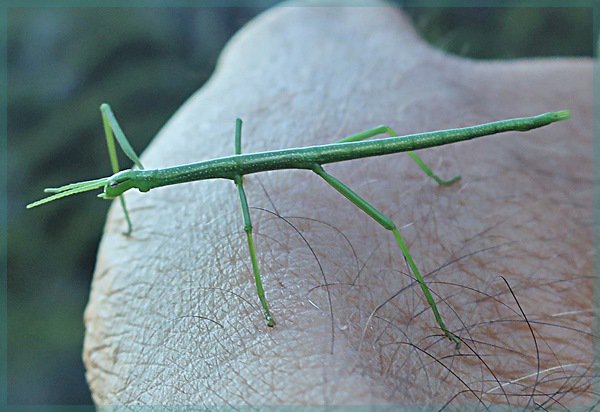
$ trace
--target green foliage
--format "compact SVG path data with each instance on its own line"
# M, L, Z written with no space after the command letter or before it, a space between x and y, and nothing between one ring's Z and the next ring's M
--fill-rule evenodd
M407 8L406 10L413 20L418 31L428 42L445 51L465 57L484 59L502 59L524 57L565 56L591 56L593 51L592 35L593 19L591 8L568 8L564 7L536 8L524 7L498 7L476 8L467 7L445 8L432 7L422 8Z

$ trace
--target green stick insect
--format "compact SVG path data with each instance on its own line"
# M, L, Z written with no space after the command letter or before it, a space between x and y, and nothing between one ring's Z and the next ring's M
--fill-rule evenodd
M449 330L442 318L433 297L409 251L408 247L393 221L339 180L325 171L323 164L400 152L406 152L426 174L440 185L447 186L460 180L460 175L446 181L438 176L412 151L457 142L508 131L525 131L547 125L570 117L570 111L550 112L531 117L516 118L467 127L400 136L389 126L381 126L352 135L330 144L246 154L241 153L241 135L242 121L237 118L235 130L235 155L163 169L145 170L139 158L129 143L108 104L102 104L100 108L113 172L113 176L46 189L51 195L26 206L32 208L71 195L102 188L104 192L97 196L104 199L119 198L127 224L127 235L131 234L132 226L123 193L133 188L146 192L154 188L193 181L218 178L231 180L237 185L256 289L267 325L273 328L275 321L270 311L263 287L252 232L252 224L243 182L244 175L265 171L284 169L306 169L315 173L379 224L391 232L432 311L437 324L447 338L459 346L460 338ZM120 171L116 153L115 138L124 153L134 164L133 168ZM367 141L363 140L386 133L389 137Z

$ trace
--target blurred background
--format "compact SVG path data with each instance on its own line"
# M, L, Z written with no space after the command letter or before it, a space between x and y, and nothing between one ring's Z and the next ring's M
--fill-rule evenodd
M221 50L230 37L247 22L267 7L263 1L261 7L211 8L8 8L8 370L8 404L88 404L92 401L86 384L81 356L84 332L83 317L97 250L109 204L89 194L26 211L25 204L42 197L42 188L109 175L110 169L98 106L103 102L109 102L136 151L140 152L179 106L209 78ZM593 56L592 8L415 8L406 9L420 34L434 46L462 56L481 59L499 59L550 56Z

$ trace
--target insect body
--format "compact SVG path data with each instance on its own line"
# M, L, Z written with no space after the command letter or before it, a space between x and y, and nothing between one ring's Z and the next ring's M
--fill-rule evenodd
M235 155L163 169L145 169L124 134L109 106L103 103L100 108L112 167L114 174L108 177L66 185L61 187L44 189L50 196L30 204L26 208L35 207L74 194L102 188L104 192L97 196L106 199L119 198L127 223L127 235L131 233L132 226L123 195L126 191L135 188L143 192L159 187L193 181L220 178L232 180L238 188L244 224L257 292L268 327L275 325L263 288L253 238L250 214L243 183L243 176L258 172L282 169L305 169L314 172L383 227L391 232L408 265L428 302L438 325L448 339L459 345L461 339L449 330L443 321L433 297L409 251L405 242L393 221L339 180L326 172L322 165L341 161L401 152L406 152L425 173L441 185L449 185L461 179L459 175L447 181L433 173L413 150L448 144L507 131L525 131L544 126L570 117L569 111L550 112L531 117L510 119L468 127L409 135L400 137L391 127L381 126L349 136L331 144L247 154L241 154L241 119L236 119L235 144ZM133 161L134 168L120 171L116 155L115 138L127 157ZM386 133L391 137L367 141L363 140Z

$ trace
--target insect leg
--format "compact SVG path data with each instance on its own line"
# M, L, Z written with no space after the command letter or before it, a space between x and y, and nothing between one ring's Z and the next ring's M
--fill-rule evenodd
M397 132L390 127L385 125L380 125L380 126L346 137L338 141L337 143L361 141L380 134L388 134L390 137L399 136ZM405 152L423 171L427 175L436 181L440 185L448 186L454 183L461 179L461 176L456 176L448 180L443 179L436 175L423 161L416 153L412 151Z
M241 149L241 136L242 120L239 118L237 118L235 128L236 126L235 133L235 154L237 155L241 154L242 150Z
M104 102L100 107L107 140L113 141L108 145L114 147L114 139L115 137L119 145L127 157L140 169L144 169L144 168L138 156L133 149L121 128L109 105ZM117 170L115 171L115 167L113 163L113 171L118 173L118 162L116 162ZM116 152L115 154L115 161L116 159Z
M319 165L315 165L313 171L322 178L335 189L386 229L391 231L394 236L396 242L421 289L427 301L431 308L437 323L448 339L454 342L459 347L461 338L449 331L440 314L434 299L431 293L415 263L399 231L393 221L378 210L372 205L339 180L329 174Z
M244 230L246 233L256 288L259 299L261 303L267 326L272 327L276 324L270 312L263 287L252 232L252 226L247 199L243 185L243 176L238 175L233 179L238 189L244 224ZM241 119L236 119L235 142L235 154L241 154L241 131L242 123Z
M129 143L118 123L109 105L104 102L100 107L100 108L107 145L113 173L117 173L120 169L115 144L115 136L118 143L127 157L131 159L138 168L143 169L143 167L137 155ZM122 207L127 224L127 230L124 234L128 237L131 233L132 229L132 225L123 195L118 197Z

